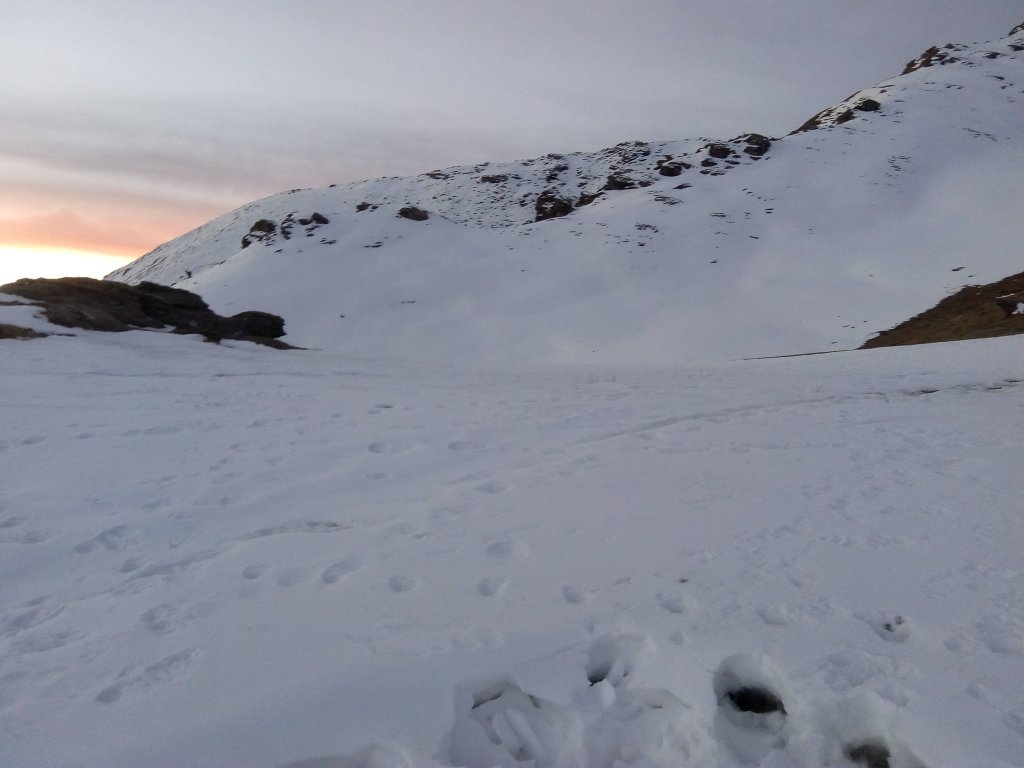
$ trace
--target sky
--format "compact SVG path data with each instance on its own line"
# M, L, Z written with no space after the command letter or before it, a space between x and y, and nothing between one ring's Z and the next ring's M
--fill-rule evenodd
M782 136L816 112L856 91L899 73L906 62L932 44L998 39L1024 19L1021 0L737 0L561 0L503 3L480 0L391 0L386 3L315 0L180 0L174 4L112 0L3 0L0 20L0 284L24 276L101 275L228 210L279 191L392 175L412 175L457 164L512 160L553 152L594 150L630 139L728 138L749 131Z

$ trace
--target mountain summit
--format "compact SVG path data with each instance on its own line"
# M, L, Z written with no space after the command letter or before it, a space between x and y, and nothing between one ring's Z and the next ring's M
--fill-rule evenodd
M256 305L286 317L289 342L359 354L384 354L412 358L671 363L851 348L969 283L988 282L1019 271L1024 229L1016 204L1024 172L1024 24L1003 39L983 44L934 46L909 62L902 74L856 93L814 116L783 138L742 131L736 138L624 143L604 150L443 169L408 178L384 178L320 189L292 190L245 205L165 244L107 277L118 281L168 283L200 293L221 314Z

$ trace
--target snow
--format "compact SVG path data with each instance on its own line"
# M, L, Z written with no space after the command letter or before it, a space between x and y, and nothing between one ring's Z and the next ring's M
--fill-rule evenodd
M355 357L327 351L280 351L142 331L0 343L2 430L0 443L0 764L10 766L276 768L436 766L847 766L856 749L886 749L894 766L1024 766L1024 572L1022 568L1020 430L1024 408L1021 337L794 358L677 366L473 364ZM739 711L729 691L762 688L782 701L786 714Z
M277 195L241 208L162 246L112 276L130 282L154 280L196 290L222 315L255 308L284 315L294 352L145 331L0 341L0 765L21 768L438 768L664 768L1024 767L1024 535L1021 531L1022 337L785 358L741 359L846 348L934 304L943 293L1019 271L1019 181L1024 175L1020 33L1014 39L943 49L957 61L919 69L856 94L823 114L823 128L778 139L760 160L732 140L735 164L714 159L708 139L650 143ZM534 223L534 201L546 189L570 200L598 191L613 173L635 182L557 219ZM36 317L39 310L0 295L0 322L66 333ZM667 154L694 167L668 178L656 166ZM837 122L866 97L881 109ZM426 222L396 216L406 205L429 210Z
M776 139L763 157L750 156L743 136L729 142L730 158L713 158L710 138L625 143L601 152L558 154L518 162L450 168L411 178L384 178L323 189L293 190L248 204L154 250L110 277L128 282L152 280L197 291L221 314L259 308L285 316L288 342L363 356L386 354L405 359L513 362L673 364L851 348L928 308L967 284L988 283L1019 271L1024 228L1017 203L1024 170L1024 53L1024 32L1013 37L945 51L958 60L919 69L863 90L831 108L822 128ZM633 182L637 188L608 191L564 217L534 223L536 200L545 190L572 202L603 189L612 173ZM273 221L279 231L242 248L242 240L259 220ZM657 166L667 158L692 165L677 176L662 176ZM410 221L396 215L406 205L429 211L428 221ZM867 97L880 103L879 111L861 112L854 107ZM324 225L310 221L314 212L329 220ZM850 108L857 117L834 124ZM292 221L287 240L279 229Z

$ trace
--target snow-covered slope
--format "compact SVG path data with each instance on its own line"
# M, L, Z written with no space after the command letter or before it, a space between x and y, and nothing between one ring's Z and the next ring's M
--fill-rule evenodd
M402 357L557 361L678 362L847 348L919 312L964 283L991 281L1019 271L1024 228L1019 212L1020 179L1024 177L1024 32L1020 27L1001 41L933 49L912 62L906 73L851 96L789 136L769 142L749 133L730 141L629 142L598 153L553 154L533 160L447 169L412 178L388 178L317 190L295 190L251 203L160 247L109 277L126 281L152 280L196 290L221 314L252 305L287 317L290 342L371 355L382 351ZM409 206L428 212L425 222L399 216Z
M577 366L456 366L356 360L325 352L217 346L168 333L81 334L0 345L0 474L0 766L15 768L425 768L436 765L518 768L854 768L843 756L891 753L890 768L1006 768L1024 765L1024 588L1020 425L1024 422L1024 337L674 369ZM787 714L738 712L744 687L775 696Z

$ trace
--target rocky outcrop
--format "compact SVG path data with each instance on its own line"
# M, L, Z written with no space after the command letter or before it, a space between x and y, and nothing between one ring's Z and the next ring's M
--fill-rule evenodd
M571 213L574 209L572 202L560 196L552 189L545 189L537 198L535 204L535 221L541 221L565 216Z
M248 340L277 348L292 348L278 339L284 335L284 322L281 317L265 312L249 311L226 317L215 314L198 295L185 290L146 282L132 286L112 281L83 278L41 279L20 279L0 287L0 292L24 298L41 307L46 318L53 324L71 328L112 332L133 330L170 328L177 333L202 335L209 341L228 339Z
M413 206L407 206L400 209L397 215L399 217L414 221L425 221L429 219L429 214L426 210Z
M290 239L296 226L303 228L306 237L313 237L315 231L321 226L328 223L330 219L316 211L306 216L297 216L296 212L292 212L283 218L279 224L269 219L260 219L251 226L249 231L241 240L241 247L244 249L255 243L266 245L274 244L279 234L285 241Z
M942 300L932 308L870 339L862 345L862 349L881 347L994 337L1024 333L1024 271L987 285L969 285Z

